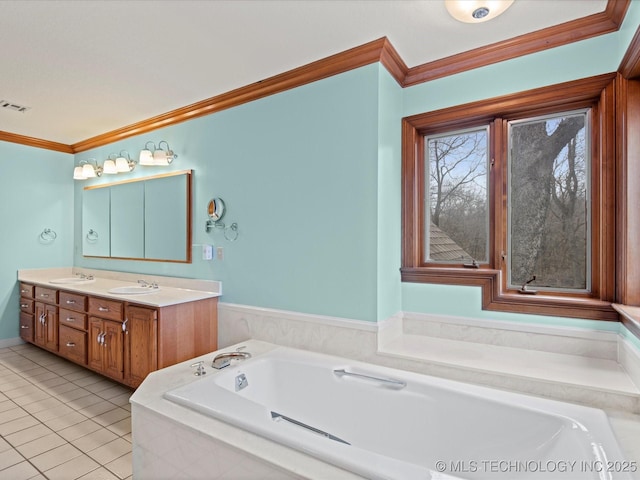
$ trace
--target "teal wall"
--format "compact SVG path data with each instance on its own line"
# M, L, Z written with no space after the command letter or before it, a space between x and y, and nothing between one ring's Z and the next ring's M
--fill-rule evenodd
M74 160L72 155L0 141L0 223L3 231L0 237L0 340L16 338L19 334L19 295L17 281L17 270L25 268L41 268L70 266L73 261L73 199L74 193L71 175ZM40 241L40 234L47 227L58 233L54 242L46 243Z
M225 302L372 321L377 320L377 224L379 107L378 98L380 65L374 64L224 111L172 126L77 155L78 160L93 157L103 160L111 153L124 149L137 154L146 141L166 140L178 156L169 169L194 169L193 222L193 264L178 264L83 258L81 251L81 196L83 186L115 180L111 178L76 183L75 265L86 267L222 280ZM236 242L226 241L220 229L205 234L206 204L214 196L223 197L227 207L224 222L238 222L239 234ZM206 243L224 247L224 261L202 261L199 245ZM161 167L137 167L133 174L146 176L165 171ZM397 152L389 152L387 162L397 161ZM399 236L399 224L394 222L392 236ZM394 216L400 216L397 201ZM399 285L395 304L399 307Z

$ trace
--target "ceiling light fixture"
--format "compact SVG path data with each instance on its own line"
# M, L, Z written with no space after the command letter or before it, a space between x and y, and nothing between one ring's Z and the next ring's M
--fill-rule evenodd
M115 156L115 154L110 154L107 160L106 159L103 165L103 174L117 174L118 172L116 165L116 163L112 158L111 160L111 156Z
M514 0L445 0L445 5L447 10L454 19L466 23L481 23L492 19L503 13L513 4Z
M122 150L117 158L116 157L115 165L118 173L122 173L131 172L135 168L136 162L130 158L129 154L126 150Z
M163 140L159 142L158 147L154 143L150 141L146 143L144 149L140 152L139 161L139 165L150 166L167 166L172 163L172 161L178 157L170 148L169 143ZM162 144L166 144L166 149L162 149ZM152 145L152 149L148 147L150 143Z

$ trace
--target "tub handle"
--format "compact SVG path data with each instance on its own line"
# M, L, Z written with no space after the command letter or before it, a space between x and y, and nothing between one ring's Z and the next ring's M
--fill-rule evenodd
M399 389L406 387L406 382L399 380L389 378L385 378L373 376L362 374L357 373L349 372L343 369L337 369L332 371L336 376L341 377L346 376L350 376L363 379L376 381Z
M278 421L282 420L297 426L305 429L311 432L319 435L334 441L348 445L352 445L350 443L340 438L329 433L312 426L276 412L271 411L271 417L273 421Z

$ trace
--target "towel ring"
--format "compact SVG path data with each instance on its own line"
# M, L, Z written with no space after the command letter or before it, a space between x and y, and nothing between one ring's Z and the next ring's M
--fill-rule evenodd
M235 241L238 237L239 233L238 230L238 226L235 222L230 225L225 227L224 230L224 237L229 241ZM230 230L232 233L228 233Z
M95 242L97 241L99 237L98 232L92 229L90 229L86 235L86 237L87 241L91 242Z
M45 228L41 233L40 235L40 239L45 242L53 242L57 237L57 236L56 232L49 228Z

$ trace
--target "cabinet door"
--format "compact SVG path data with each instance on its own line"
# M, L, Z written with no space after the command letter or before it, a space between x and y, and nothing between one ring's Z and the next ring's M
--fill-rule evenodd
M45 311L44 323L45 331L45 348L58 352L58 314L57 307L53 305L45 305L44 309Z
M34 338L34 342L36 345L45 346L46 336L45 332L46 330L44 322L45 310L45 304L36 301L35 306L34 331L35 335Z
M150 372L157 370L157 311L153 309L134 306L128 306L126 312L125 330L124 334L125 370L124 374L126 383L135 387L139 386Z
M93 369L98 371L102 371L102 352L103 348L101 342L102 332L104 334L102 320L92 317L89 319L88 342L88 366Z
M34 315L20 312L20 337L27 342L34 342Z
M122 323L106 320L103 321L105 334L103 344L103 373L115 379L123 380L123 332Z

